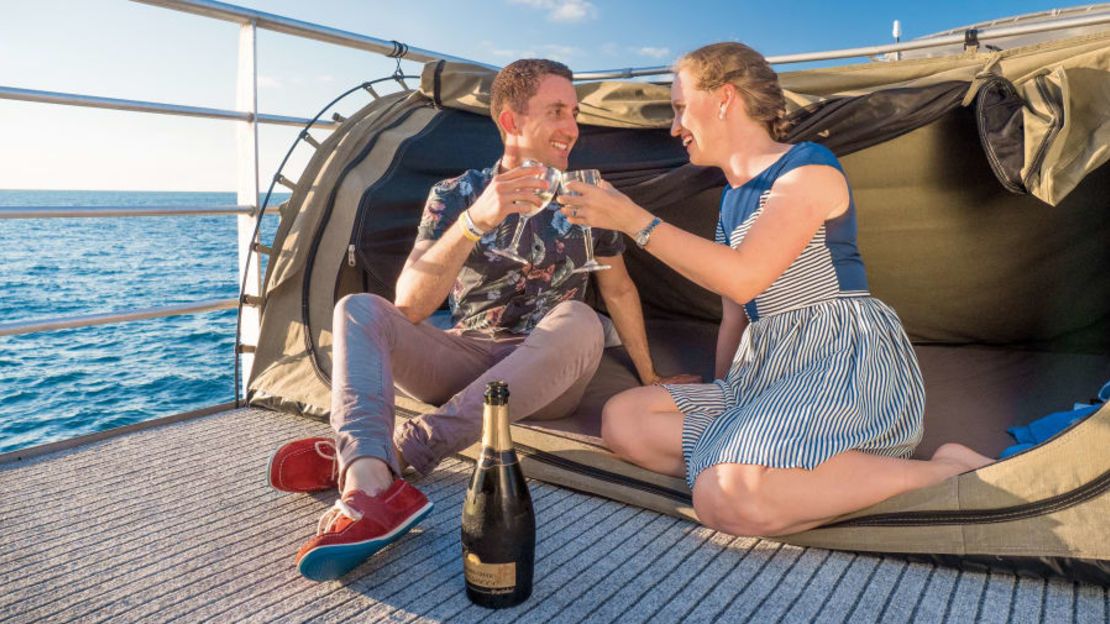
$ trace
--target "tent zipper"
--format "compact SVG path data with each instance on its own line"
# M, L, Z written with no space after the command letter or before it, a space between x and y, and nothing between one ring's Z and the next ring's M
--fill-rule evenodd
M934 526L1002 523L1016 521L1058 512L1098 497L1110 491L1110 469L1093 480L1065 493L1035 502L993 509L942 511L920 511L870 515L828 524L818 528ZM681 504L692 505L692 496L682 492L590 466L522 444L514 442L514 447L521 455L572 472L666 498ZM419 412L398 407L396 411L405 413L411 417L418 416Z
M692 498L686 493L583 464L518 442L513 442L514 449L521 455L534 460L575 473L635 489L650 494L667 498L678 503L692 506ZM420 416L420 412L396 406L396 412L406 414L409 418Z
M1009 97L1020 99L1013 86L1009 81L999 76L992 76L980 87L975 108L977 130L981 143L989 164L996 178L1006 190L1016 194L1028 194L1028 190L1022 187L1007 176L1004 167L990 142L989 132L985 131L987 124L985 117L983 100L985 100L991 89L996 86Z
M906 512L866 516L829 524L819 528L934 526L1003 523L1017 521L1058 512L1105 494L1110 488L1110 470L1094 480L1063 494L1036 502L989 510L931 511ZM691 497L681 492L583 464L521 444L513 443L516 450L526 457L576 473L602 480L670 499L681 504L692 505Z
M1110 491L1110 470L1094 480L1063 494L1036 502L989 510L931 511L906 512L866 516L829 524L818 528L889 527L987 524L1017 521L1058 512L1093 499ZM692 498L684 493L598 468L589 466L515 442L513 447L524 456L575 473L613 483L669 499L682 504L692 505Z
M821 528L933 526L1000 523L1017 521L1058 512L1105 494L1110 488L1110 469L1093 480L1065 493L1035 502L988 510L923 511L870 515L832 523Z
M419 132L403 140L396 150L389 166L376 182L364 191L359 203L354 227L348 247L348 265L353 268L357 266L358 250L361 244L366 216L370 211L369 206L364 206L363 202L380 182L389 178L413 142L425 136L433 129L439 125L443 119L443 115L435 115Z
M411 101L409 97L401 97L387 104L379 117L369 124L375 134L368 144L361 149L357 157L345 165L330 193L322 215L314 232L304 270L305 278L302 285L301 304L301 315L303 326L308 329L304 333L305 349L315 372L320 380L330 385L331 381L330 376L320 365L316 348L312 335L309 305L312 272L314 268L314 260L324 233L329 222L336 198L337 190L351 170L365 158L374 147L382 133L399 125L413 113L414 107L405 108L404 104Z
M525 445L514 442L514 449L525 457L587 476L632 488L651 494L670 499L676 502L692 506L692 498L682 492L597 468L589 466Z

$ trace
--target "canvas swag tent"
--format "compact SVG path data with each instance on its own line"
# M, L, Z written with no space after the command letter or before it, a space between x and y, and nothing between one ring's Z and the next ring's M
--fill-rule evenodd
M897 310L917 350L927 385L926 434L917 456L928 456L943 441L959 441L992 455L1012 442L1004 430L1089 398L1110 378L1110 225L1107 211L1110 188L1110 32L997 52L972 50L955 56L859 64L781 74L795 122L789 141L821 141L842 158L859 211L859 243L873 293ZM392 299L393 285L412 244L424 199L433 182L494 163L502 146L487 109L491 70L439 61L425 66L419 91L382 97L353 115L320 144L282 212L265 283L261 336L249 385L250 403L325 418L330 404L331 320L335 302L348 293L373 292ZM843 550L894 553L1110 582L1110 407L1104 407L1040 447L927 489L909 493L783 541ZM669 132L669 85L632 81L579 83L582 133L569 168L599 168L605 178L666 221L712 239L724 179L718 171L693 167ZM671 514L694 517L684 481L651 473L614 458L599 439L600 408L608 397L637 383L626 354L616 345L609 349L580 409L566 420L515 424L513 434L530 476ZM696 372L711 378L720 301L629 244L626 261L643 299L652 351L661 373ZM431 407L399 397L398 416L411 416Z

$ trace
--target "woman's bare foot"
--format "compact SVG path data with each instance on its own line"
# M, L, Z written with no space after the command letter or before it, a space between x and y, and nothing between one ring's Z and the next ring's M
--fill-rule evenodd
M957 443L947 443L940 446L934 453L931 460L951 464L959 469L956 474L975 470L995 462L995 460L980 454L965 446Z

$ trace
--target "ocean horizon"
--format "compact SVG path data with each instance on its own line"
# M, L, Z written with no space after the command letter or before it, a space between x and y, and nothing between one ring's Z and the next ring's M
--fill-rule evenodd
M234 309L131 322L0 337L0 452L12 451L234 400L233 372L235 315ZM235 297L238 291L236 218L230 215L204 216L17 219L0 220L0 323L121 311ZM0 206L119 206L236 205L235 192L36 190L0 190ZM279 220L268 216L263 223L262 241L271 241ZM274 194L267 215L277 215L276 206L290 194Z

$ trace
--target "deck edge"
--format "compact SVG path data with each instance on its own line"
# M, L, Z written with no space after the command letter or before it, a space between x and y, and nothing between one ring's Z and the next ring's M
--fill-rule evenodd
M235 402L227 402L208 407L130 424L63 440L10 451L0 454L0 466L19 462L55 452L69 449L134 432L236 409Z

